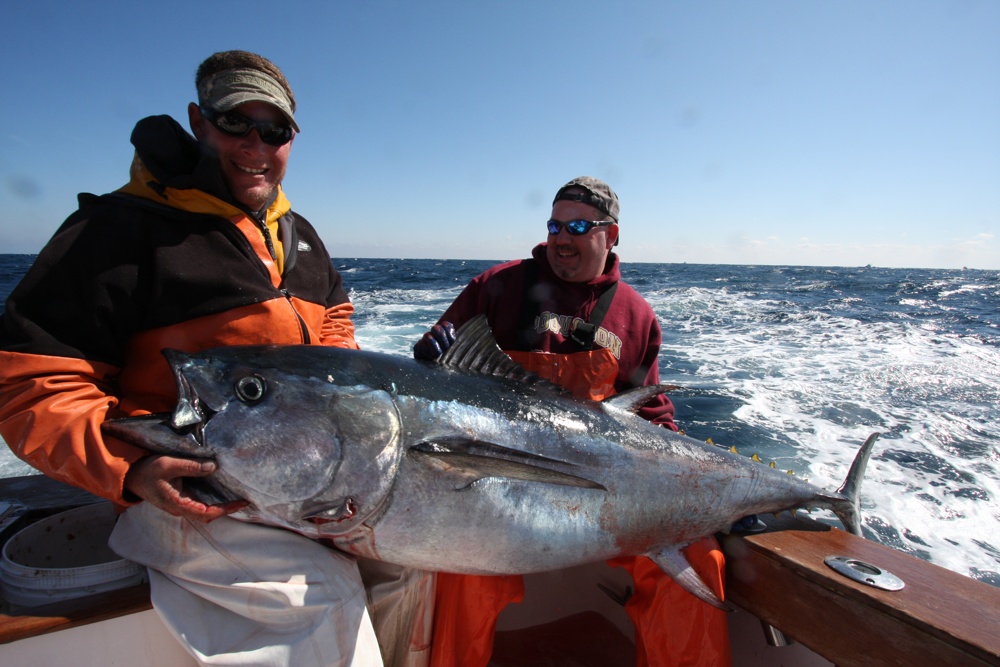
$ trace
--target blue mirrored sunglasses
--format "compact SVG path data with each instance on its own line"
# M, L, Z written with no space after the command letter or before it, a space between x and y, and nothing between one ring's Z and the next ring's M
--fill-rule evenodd
M564 226L570 235L582 235L588 233L592 228L596 227L609 226L616 223L613 221L591 221L580 219L562 222L551 219L547 222L548 234L557 235Z
M248 117L235 111L217 112L201 106L202 115L217 129L224 134L234 137L242 137L247 135L251 130L256 129L261 141L271 146L281 146L287 143L292 139L294 132L289 124L270 121L259 121Z

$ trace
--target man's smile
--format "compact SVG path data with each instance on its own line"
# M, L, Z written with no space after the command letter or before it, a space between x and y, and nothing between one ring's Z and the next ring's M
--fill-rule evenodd
M267 170L266 168L262 168L256 169L248 167L238 164L234 162L233 164L240 170L246 173L253 175L263 175Z

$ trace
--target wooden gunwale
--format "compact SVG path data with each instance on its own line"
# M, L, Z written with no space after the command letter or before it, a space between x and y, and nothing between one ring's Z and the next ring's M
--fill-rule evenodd
M724 536L721 540L727 559L727 593L728 599L840 667L871 665L899 665L1000 666L1000 588L966 577L904 553L812 520L768 517L767 524L779 529L757 534ZM823 562L829 556L842 556L871 564L902 579L906 585L899 591L880 590L840 575Z

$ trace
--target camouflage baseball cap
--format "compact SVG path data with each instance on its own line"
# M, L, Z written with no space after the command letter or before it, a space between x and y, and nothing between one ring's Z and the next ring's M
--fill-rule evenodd
M619 203L617 195L608 184L594 177L582 176L572 180L558 190L552 204L560 200L577 201L590 205L609 216L617 223L619 219ZM584 193L567 192L574 189L583 189Z
M265 102L279 109L295 131L299 131L293 115L294 104L280 83L266 73L256 69L240 68L220 71L204 79L198 86L199 104L217 112L225 112L245 103L255 101Z

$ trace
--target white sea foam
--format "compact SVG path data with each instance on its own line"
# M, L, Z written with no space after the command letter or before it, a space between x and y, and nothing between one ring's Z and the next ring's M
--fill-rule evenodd
M696 389L702 386L742 401L732 416L736 421L790 439L796 450L791 460L780 460L823 488L838 488L859 445L871 430L883 433L863 486L863 511L866 527L880 541L924 557L950 569L996 582L1000 564L1000 431L995 408L1000 401L1000 349L975 337L941 333L933 324L902 319L872 323L816 312L798 312L774 301L751 299L723 290L690 289L659 294L650 299L665 325L681 324L680 335L665 334L664 356L686 360L691 373L666 379ZM690 313L685 322L672 321L682 312Z
M2 448L0 448L0 478L16 477L26 475L37 474L36 470L16 457L14 455L8 447L6 441L0 438L0 444L2 444Z

